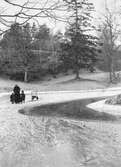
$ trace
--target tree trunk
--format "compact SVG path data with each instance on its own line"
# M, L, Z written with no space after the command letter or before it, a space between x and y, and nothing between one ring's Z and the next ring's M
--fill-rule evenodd
M112 61L110 65L110 81L111 83L115 82L116 78L116 74L115 73L113 61Z
M75 22L76 26L76 38L75 45L77 45L78 37L78 32L79 24L78 20L79 22L78 13L78 7L77 0L73 1L75 2L75 8L76 6L75 10L76 18L76 24ZM80 79L79 75L79 71L78 60L78 56L77 49L75 53L77 54L75 55L76 61L76 65L75 63L76 67L75 66L76 79L75 77L76 80Z
M112 77L112 73L113 72L109 71L109 79L111 84L113 82Z
M114 65L114 61L112 64L112 70L113 78L116 79L116 75Z
M28 80L28 72L29 71L25 70L24 75L24 82L27 82Z
M112 83L113 83L113 62L112 57L107 54L108 60L109 74L109 82Z
M111 67L111 63L109 61L109 82L112 83L112 72Z
M80 79L79 74L79 69L76 65L75 71L76 77L75 78L76 80Z

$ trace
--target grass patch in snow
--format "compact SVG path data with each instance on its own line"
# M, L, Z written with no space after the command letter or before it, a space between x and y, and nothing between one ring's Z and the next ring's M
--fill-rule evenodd
M52 104L50 104L39 106L34 107L30 108L26 108L19 110L20 113L33 116L43 116L64 117L78 119L84 119L97 120L112 121L116 121L117 119L117 117L113 115L107 113L95 111L85 106L88 105L90 103L100 100L99 98L92 98L90 99L86 99L78 100L67 102Z

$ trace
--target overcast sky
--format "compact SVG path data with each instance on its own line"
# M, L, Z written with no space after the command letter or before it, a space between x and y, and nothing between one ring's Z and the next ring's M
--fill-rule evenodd
M94 17L98 18L103 12L104 14L105 1L106 1L109 8L114 8L118 7L118 9L120 5L118 4L121 4L121 0L88 0L93 3L94 3L95 8L96 12L94 15ZM2 10L6 13L8 14L17 11L17 8L13 7L14 6L8 5L8 4L3 1L5 0L0 0L0 4L1 10L0 10L2 13ZM59 29L63 31L64 29L64 24L60 23L56 23L56 25L54 22L47 20L46 19L46 23L48 23L48 25L54 29ZM21 4L27 1L28 0L11 0L9 1L17 2L21 3ZM44 0L38 0L39 3L41 3L42 1L46 1ZM43 24L44 22L41 18L41 23L39 24ZM36 2L37 0L33 1ZM50 0L53 1L55 0Z

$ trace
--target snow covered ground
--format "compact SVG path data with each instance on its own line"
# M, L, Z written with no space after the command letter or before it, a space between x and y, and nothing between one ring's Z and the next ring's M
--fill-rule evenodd
M94 103L92 103L86 106L97 111L102 112L108 113L113 115L117 115L121 116L121 105L115 105L105 104L105 100L102 100Z
M119 94L121 93L121 87L104 89L106 87L99 84L96 88L97 83L87 82L85 87L83 82L78 82L78 91L73 89L77 83L71 83L69 87L67 83L65 90L64 87L67 78L63 79L64 84L58 85L57 79L55 82L48 83L49 85L37 85L18 83L22 89L29 90L29 92L26 92L26 104L14 104L12 105L9 101L9 97L10 93L4 93L4 92L0 94L0 167L58 167L78 167L82 166L87 167L112 167L110 166L117 167L121 166L121 124L119 123L108 122L98 121L80 121L54 117L42 117L44 116L37 117L19 114L18 110L25 107L28 109L33 106L38 106L43 104L63 102L67 101L83 99L94 97L107 97ZM95 103L89 104L88 107L92 107L100 112L104 111L110 113L115 114L114 111L119 112L120 115L121 106L112 106L116 108L114 109L111 105L109 111L104 105L104 101L100 101ZM39 92L39 101L31 102L31 90L38 88ZM5 80L2 84L4 90L5 86L10 91L16 82L7 83ZM87 85L89 90L82 90L83 88L87 89ZM67 91L66 87L71 89ZM95 74L95 78L98 76ZM58 91L55 91L57 87ZM44 90L50 90L45 92Z

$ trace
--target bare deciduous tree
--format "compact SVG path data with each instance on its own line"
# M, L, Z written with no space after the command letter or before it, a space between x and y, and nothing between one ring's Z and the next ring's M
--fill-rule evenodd
M10 25L16 22L19 22L20 24L24 24L32 19L35 21L39 22L41 17L41 19L43 18L54 19L54 21L65 21L65 18L62 16L64 11L66 11L62 0L50 1L52 0L44 0L40 1L36 0L25 0L17 2L18 1L10 0L3 0L3 2L9 7L5 10L1 10L0 17L0 23L5 26L8 27L10 27ZM0 31L1 33L5 33L4 32L1 28ZM11 8L12 10L12 11L10 10Z
M120 47L121 46L119 40L120 42L120 37L121 33L120 26L117 22L117 20L118 14L113 12L114 11L110 11L108 7L106 7L106 13L107 14L103 15L103 20L100 26L101 33L100 37L102 44L103 42L103 48L102 46L103 53L105 57L107 60L108 64L107 64L108 66L110 82L113 82L114 79L116 79L115 70L116 56L115 58L116 54L116 53Z

